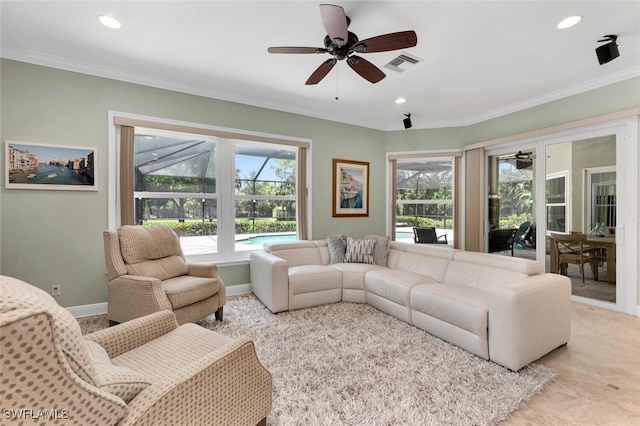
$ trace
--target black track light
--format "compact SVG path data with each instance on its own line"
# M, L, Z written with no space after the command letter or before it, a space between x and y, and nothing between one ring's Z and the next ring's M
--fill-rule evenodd
M406 118L404 120L403 118L404 128L407 129L408 129L412 127L411 116L410 112L409 114L404 114Z
M607 42L609 43L600 46L595 49L600 65L607 63L619 56L618 46L616 42L617 38L617 35L605 35L602 40L598 40L598 42Z

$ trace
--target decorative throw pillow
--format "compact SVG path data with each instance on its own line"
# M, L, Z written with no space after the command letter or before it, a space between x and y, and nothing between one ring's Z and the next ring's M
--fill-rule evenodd
M348 236L347 241L346 253L344 261L346 263L359 263L372 264L374 263L373 252L375 241L370 239L368 240L361 240Z
M330 264L343 263L345 257L347 241L347 236L343 235L331 235L327 237L327 241L330 258Z
M365 236L365 240L374 240L375 242L373 252L374 264L382 266L387 266L388 262L388 255L390 240L390 236L369 235Z

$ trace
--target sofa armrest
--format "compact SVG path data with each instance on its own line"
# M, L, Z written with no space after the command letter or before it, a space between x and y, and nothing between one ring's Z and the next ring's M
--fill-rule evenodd
M86 335L85 338L101 345L107 352L111 359L135 348L151 341L173 330L178 327L174 312L166 310L158 312L134 319L130 321Z
M108 301L109 319L119 322L123 322L161 310L172 310L171 305L162 287L160 279L155 278L130 275L123 275L108 282Z
M254 344L248 338L240 337L226 345L218 351L214 351L196 360L187 360L182 368L168 373L164 380L149 387L129 403L127 412L120 424L125 425L141 424L166 425L185 424L185 419L189 419L189 424L256 425L270 413L272 405L272 378L268 370L262 365L257 357Z
M252 292L274 313L288 310L288 262L283 259L265 251L255 251L250 253L250 266L251 288Z
M571 282L569 278L556 274L546 273L529 277L521 281L500 286L490 289L489 310L489 353L490 359L512 370L516 371L569 341L571 328Z

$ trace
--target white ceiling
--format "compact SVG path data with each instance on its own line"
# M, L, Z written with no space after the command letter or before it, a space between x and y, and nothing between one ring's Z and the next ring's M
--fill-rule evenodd
M640 75L640 1L333 1L344 8L351 21L349 29L361 39L397 31L416 30L418 46L400 51L361 55L384 71L388 77L374 85L359 77L342 60L320 84L306 87L305 80L329 55L282 55L266 53L269 46L300 46L323 47L324 30L318 7L320 1L12 1L1 0L1 57L301 114L384 130L402 129L403 114L410 113L415 128L468 125L545 102ZM618 34L620 57L600 66L594 50L604 34ZM401 73L382 68L385 64L403 52L424 60ZM581 24L566 30L558 30L555 24L572 13L584 16ZM97 20L99 14L109 14L124 23L120 30L105 29ZM393 100L402 95L408 102L397 106Z

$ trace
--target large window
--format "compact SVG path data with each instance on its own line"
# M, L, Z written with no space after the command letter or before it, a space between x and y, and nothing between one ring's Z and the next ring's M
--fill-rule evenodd
M547 233L552 232L559 232L564 233L571 228L568 218L567 203L567 171L546 176L546 199L547 221Z
M454 162L452 158L408 158L395 160L395 236L397 241L413 242L413 227L436 227L438 235L448 234L448 241L453 242L454 214Z
M269 239L296 239L296 152L291 147L234 141L235 187L235 231L236 250L249 250L262 247L262 242Z
M297 191L301 187L306 187L306 168L299 163L306 162L307 143L293 142L283 139L281 143L273 137L230 138L230 132L210 131L198 132L196 128L170 130L165 126L120 126L120 224L167 224L179 232L182 247L186 256L194 256L204 260L209 256L227 259L246 258L246 252L261 248L265 241L306 238L306 218L299 219L306 209L298 207L306 202L305 191Z

